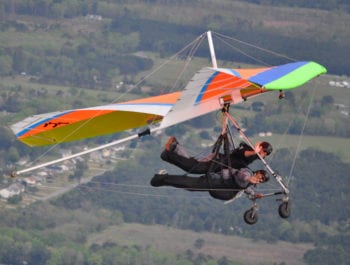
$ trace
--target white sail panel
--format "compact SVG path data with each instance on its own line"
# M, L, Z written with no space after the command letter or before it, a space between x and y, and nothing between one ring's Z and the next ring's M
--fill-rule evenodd
M163 119L160 127L166 127L198 117L222 108L222 98L230 98L231 102L229 103L238 103L243 101L240 91L240 89L247 87L251 84L247 81L236 76L232 70L228 69L223 69L203 68L194 75L192 79L187 85L180 96L179 100L175 104L169 112Z

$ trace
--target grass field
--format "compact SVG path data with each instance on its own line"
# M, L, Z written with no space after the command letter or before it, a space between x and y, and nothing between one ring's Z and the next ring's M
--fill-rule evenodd
M276 149L285 148L299 148L299 152L308 148L312 148L337 155L343 161L350 164L350 151L349 153L350 145L350 138L327 137L319 136L302 136L302 137L294 135L281 135L275 134L269 137L257 137L253 138L253 142L264 140L270 142Z
M176 254L185 252L190 249L193 253L208 255L218 259L224 256L231 260L245 264L279 264L283 262L289 265L299 265L304 264L302 260L303 255L307 250L312 249L312 244L294 244L283 242L279 242L272 244L262 241L254 241L236 236L231 236L209 233L199 233L156 225L150 226L139 224L126 224L110 227L101 233L91 236L88 240L88 245L95 244L102 244L105 242L114 242L121 245L131 246L136 245L144 247L150 246L160 251ZM199 248L194 246L195 242L199 239L204 241L203 247Z

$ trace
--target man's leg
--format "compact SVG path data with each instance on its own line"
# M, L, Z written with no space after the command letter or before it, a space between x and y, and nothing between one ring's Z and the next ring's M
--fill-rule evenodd
M209 184L208 179L205 175L198 177L191 177L184 175L177 175L159 174L155 174L151 181L151 185L155 187L166 186L171 186L177 188L181 188L190 190L195 191L208 191L210 188Z
M200 162L194 158L192 157L186 157L182 156L175 152L164 150L161 155L161 159L178 167L182 169L187 172L197 174L206 174L209 169L211 161Z
M185 189L189 191L208 191L210 195L216 199L223 200L230 200L238 193L240 189L234 188L234 184L232 180L224 181L221 179L219 174L203 175L199 177L191 177L184 175L177 175L159 174L155 174L151 181L151 185L155 187L166 186L172 186L172 187Z

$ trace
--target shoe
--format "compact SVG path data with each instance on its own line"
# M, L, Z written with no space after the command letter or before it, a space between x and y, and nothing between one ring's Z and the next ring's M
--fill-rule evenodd
M160 156L162 160L168 162L169 160L168 151L166 150L164 150L161 154Z
M150 182L151 186L155 187L159 187L164 185L164 180L167 175L168 174L155 174L151 181Z
M170 151L174 151L176 147L177 143L178 145L177 139L173 136L169 137L169 138L165 146L165 150Z
M159 169L158 175L163 175L168 174L166 170L165 169L161 169L160 171Z

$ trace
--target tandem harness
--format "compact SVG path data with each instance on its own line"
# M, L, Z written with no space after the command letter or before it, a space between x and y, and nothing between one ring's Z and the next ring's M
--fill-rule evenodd
M209 192L211 196L217 199L224 200L229 200L233 198L242 189L236 181L234 176L235 172L232 171L231 163L230 150L230 143L226 132L225 134L221 134L215 143L213 149L214 157L207 172L207 176L210 188ZM220 154L220 150L223 145L223 155ZM217 170L219 165L220 169L221 170Z
M241 186L236 180L235 176L238 172L238 170L233 170L233 168L237 169L248 166L242 161L238 161L236 158L235 161L231 161L231 155L233 157L237 156L239 151L238 149L242 147L241 145L237 148L234 144L228 125L228 121L227 114L229 111L230 104L224 104L222 110L222 130L220 135L216 141L213 148L212 153L215 153L207 172L207 176L210 188L210 195L217 199L226 200L230 200L235 197L238 192L246 188ZM230 142L228 135L230 133L233 149L231 154ZM223 149L223 154L219 154L221 149ZM233 153L236 152L236 155Z

